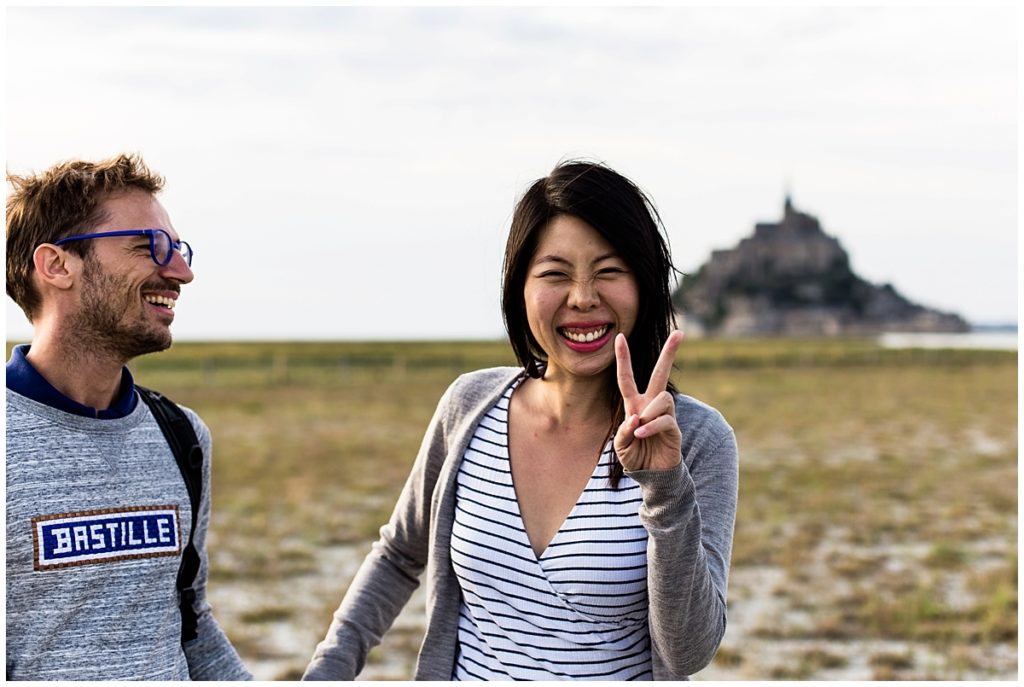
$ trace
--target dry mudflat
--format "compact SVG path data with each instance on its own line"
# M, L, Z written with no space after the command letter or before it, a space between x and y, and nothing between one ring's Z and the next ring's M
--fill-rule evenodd
M715 661L695 679L1017 679L1017 353L970 351L886 351L865 342L702 342L684 343L674 380L680 389L719 408L736 430L741 450L740 497L729 592L729 628ZM210 598L218 618L258 679L294 679L301 675L339 600L395 501L439 395L460 371L513 361L504 344L184 344L138 362L137 377L200 412L213 431L215 458ZM409 679L423 627L423 591L419 591L371 658L361 679Z

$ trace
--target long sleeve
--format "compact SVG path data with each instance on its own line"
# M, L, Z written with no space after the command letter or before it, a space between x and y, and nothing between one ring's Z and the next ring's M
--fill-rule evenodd
M451 387L442 398L428 427L413 467L390 519L359 569L334 616L325 638L317 647L302 680L353 680L365 665L369 651L378 644L419 584L419 578L427 563L429 551L429 534L432 495L446 452L444 421L452 391Z
M199 520L195 532L195 544L200 556L200 567L194 586L196 597L193 605L197 615L197 637L183 645L191 680L251 680L252 676L243 664L238 654L218 624L207 600L207 583L209 564L206 543L212 508L211 488L212 484L212 443L208 429L198 416L187 409L204 452L203 478L203 489L200 504Z
M676 396L677 420L683 433L683 461L675 469L659 471L647 470L626 473L641 485L644 503L640 511L641 521L649 533L648 564L649 622L656 679L682 679L704 668L714 657L726 629L726 594L738 489L738 451L733 431L719 414L708 406L687 397Z
M210 513L210 439L208 430L196 414L186 409L204 452L204 496L194 510L167 440L144 403L126 417L101 420L69 414L7 390L7 674L13 680L133 680L244 679L250 677L211 613L205 592L208 566L206 544ZM197 590L198 638L183 647L176 580L180 563L179 551L194 518L196 523L195 542L201 565L194 586ZM40 538L35 522L60 522L74 517L81 534L71 547L57 547L58 535ZM52 541L49 547L39 547L37 541ZM149 520L139 520L142 513L153 513Z

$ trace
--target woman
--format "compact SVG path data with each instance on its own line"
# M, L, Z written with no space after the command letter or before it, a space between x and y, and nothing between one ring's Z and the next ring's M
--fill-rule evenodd
M522 367L481 370L458 378L441 399L395 511L353 581L307 671L304 679L353 679L408 599L427 567L427 626L416 669L416 679L683 679L710 663L726 629L725 599L737 490L737 450L733 431L715 409L675 391L668 378L682 334L671 330L671 259L653 206L632 182L601 164L571 161L534 183L516 206L504 260L503 309L510 340ZM648 382L641 394L634 380Z

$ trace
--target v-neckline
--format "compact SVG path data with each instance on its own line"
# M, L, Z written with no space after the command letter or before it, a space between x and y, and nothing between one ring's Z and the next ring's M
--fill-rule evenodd
M552 546L559 538L566 525L579 508L581 500L590 487L602 464L602 460L609 450L610 439L603 444L597 456L593 467L571 507L539 555L535 552L522 513L521 506L512 471L512 457L510 445L511 429L511 411L512 397L516 389L523 380L519 377L509 388L503 396L507 401L507 407L505 411L505 429L504 438L506 459L504 467L513 498L515 516L518 521L518 529L525 543L536 563L540 564L543 560Z
M583 487L577 496L572 506L539 555L535 553L523 519L518 494L515 489L511 471L511 455L509 451L508 473L515 497L515 510L522 534L530 551L538 564L542 564L553 544L559 540L567 524L580 508L581 501L590 487L602 465L602 459L606 454L608 447L608 442L606 442L598 456L595 464Z

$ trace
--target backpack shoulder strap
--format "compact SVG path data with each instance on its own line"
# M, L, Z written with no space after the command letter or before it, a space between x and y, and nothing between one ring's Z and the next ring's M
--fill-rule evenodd
M199 518L200 502L202 491L202 476L203 454L194 429L187 416L178 405L158 392L136 384L136 389L158 423L174 455L188 491L192 512L191 525L188 542L184 550L176 584L180 597L180 608L182 619L182 643L197 638L197 619L194 608L195 592L193 586L200 567L200 558L193 542L197 522Z

